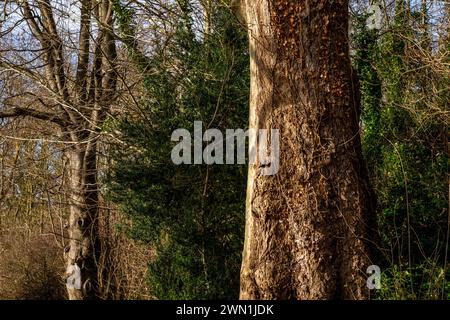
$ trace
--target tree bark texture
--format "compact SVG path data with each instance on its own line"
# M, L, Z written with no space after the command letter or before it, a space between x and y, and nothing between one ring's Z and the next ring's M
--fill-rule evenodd
M67 168L70 192L70 213L68 227L69 244L67 248L66 259L68 272L74 264L80 268L80 280L81 287L67 286L69 299L73 300L94 299L100 296L98 278L98 264L100 260L100 246L98 234L98 217L99 213L98 202L99 198L97 182L97 176L96 145L90 145L86 147L81 144L70 149L66 154L68 162L68 170Z
M365 239L370 205L366 169L362 158L359 130L360 106L356 79L353 73L349 56L348 29L348 0L243 0L250 41L251 73L250 129L280 129L280 171L274 176L261 175L262 165L257 163L249 167L246 216L246 230L241 277L241 299L363 299L367 297L366 272L369 262L368 252Z

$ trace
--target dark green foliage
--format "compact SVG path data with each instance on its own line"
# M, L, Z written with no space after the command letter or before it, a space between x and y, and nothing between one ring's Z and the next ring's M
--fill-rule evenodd
M357 17L354 25L356 31L353 40L357 49L354 59L356 69L360 79L360 85L362 104L363 108L362 115L364 119L364 127L363 144L367 162L370 167L375 166L378 160L381 146L379 142L380 137L381 105L382 92L381 89L381 81L373 65L373 61L377 58L373 55L377 52L377 30L368 30L366 26L367 14Z
M384 269L383 288L379 293L379 298L439 298L448 297L450 293L448 282L448 265L445 259L446 255L448 211L448 183L449 157L446 148L446 124L434 115L421 97L430 98L430 75L432 71L420 66L412 57L411 50L425 37L414 33L409 26L415 16L407 14L403 1L397 1L397 9L391 26L382 32L366 29L365 22L367 16L363 15L356 19L354 42L356 47L355 64L361 83L363 110L363 147L368 164L371 178L377 197L377 212L378 228L381 240L380 247L384 261L373 261Z
M133 41L131 11L125 10L116 2L116 10L122 32L130 35L125 42L131 56L145 74L144 85L146 95L140 101L143 106L138 115L131 115L116 124L129 148L118 147L113 151L114 165L110 173L110 197L133 219L133 226L129 231L131 236L152 245L156 251L156 259L149 262L148 280L155 296L160 299L184 299L237 298L239 290L239 274L243 236L246 176L246 167L234 165L174 165L171 160L171 151L176 143L171 142L171 134L175 129L184 128L192 132L194 121L203 121L204 126L220 129L224 134L226 128L246 128L248 120L248 87L249 79L247 45L245 34L227 8L220 5L215 5L211 23L211 34L199 35L192 26L191 13L192 8L189 1L180 1L181 14L176 23L176 31L167 46L157 48L152 56L145 57L137 51L137 46Z

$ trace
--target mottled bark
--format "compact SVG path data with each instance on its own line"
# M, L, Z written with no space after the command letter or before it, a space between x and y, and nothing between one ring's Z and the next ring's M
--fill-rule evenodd
M81 283L81 287L71 286L67 286L68 294L70 300L93 299L100 297L98 281L98 263L100 256L100 248L98 234L98 203L99 197L98 195L97 176L96 145L85 146L80 145L69 149L66 153L68 161L68 168L67 170L69 183L70 211L68 229L69 241L65 257L68 269L75 265L80 269Z
M261 165L252 165L249 169L246 220L246 231L241 279L241 299L364 299L367 295L365 272L369 262L365 239L369 204L367 176L361 153L359 130L360 109L358 92L349 57L348 30L348 1L344 0L245 0L246 19L249 31L251 67L250 127L256 129L280 129L280 170L276 176L261 175Z
M97 149L101 128L106 118L106 114L115 98L115 93L117 81L117 73L115 66L117 56L115 38L111 29L113 25L112 5L111 1L102 1L93 13L103 24L100 28L95 44L92 70L90 75L83 69L87 68L85 56L89 54L86 37L83 31L89 34L89 15L80 23L85 24L84 28L80 28L80 39L85 39L80 43L77 80L82 87L77 87L74 99L79 103L79 109L87 119L77 116L74 128L70 128L65 139L74 142L73 147L67 152L68 162L68 174L71 198L68 231L70 240L66 260L66 276L70 276L75 265L80 268L81 276L81 288L67 284L68 295L71 300L88 299L95 299L103 297L101 285L103 267L107 269L109 267L99 265L101 251L98 228L99 208L99 193L97 181ZM89 14L90 1L85 1L84 13Z

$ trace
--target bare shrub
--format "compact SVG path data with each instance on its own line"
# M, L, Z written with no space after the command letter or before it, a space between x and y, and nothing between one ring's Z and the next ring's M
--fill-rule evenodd
M62 280L63 265L60 250L53 239L49 239L43 236L33 236L29 237L18 232L9 232L0 235L0 254L2 258L0 261L0 299L20 299L45 300L66 299L66 294L64 284Z
M123 299L127 300L132 299L138 299L142 300L153 299L150 293L150 289L145 281L149 261L154 255L152 248L147 245L141 244L127 237L124 231L129 226L130 221L117 211L108 209L103 211L100 217L100 237L102 245L102 253L98 268L100 274L99 278L101 282L99 286L102 290L104 299Z

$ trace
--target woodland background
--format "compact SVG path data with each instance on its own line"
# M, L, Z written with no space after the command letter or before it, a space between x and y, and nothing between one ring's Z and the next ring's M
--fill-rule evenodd
M201 120L213 129L247 128L250 74L247 33L228 0L138 0L126 1L112 0L114 19L112 36L118 48L115 56L116 88L107 98L113 106L105 115L98 131L97 165L100 195L99 239L102 250L98 264L104 280L101 284L102 299L238 299L243 238L247 169L245 165L197 165L175 166L171 161L171 133L178 128L192 129L194 120ZM355 0L350 3L351 19L350 37L352 62L359 79L363 107L361 125L363 149L376 199L376 262L382 269L382 288L374 293L372 299L450 299L449 233L450 229L450 141L450 5L449 1L413 0L370 1ZM63 277L67 230L68 205L65 150L69 145L62 141L52 121L20 116L0 119L0 299L67 299ZM0 1L0 110L13 106L51 107L56 101L28 78L40 67L34 61L36 44L20 14L16 1ZM68 74L79 57L75 47L81 1L54 0L50 2L64 49ZM93 26L93 38L102 27L100 18ZM33 11L38 11L36 1L29 1ZM375 15L371 14L375 4L381 9Z

